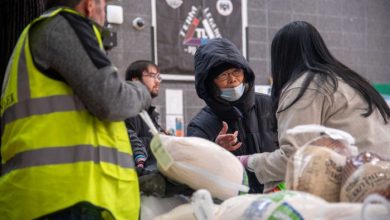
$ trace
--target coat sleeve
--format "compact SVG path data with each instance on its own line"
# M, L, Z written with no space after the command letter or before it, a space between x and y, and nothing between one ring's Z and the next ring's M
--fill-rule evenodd
M147 151L143 143L138 137L135 131L131 129L127 129L130 140L133 153L133 155L143 155L147 160L148 155Z
M288 105L291 100L299 93L299 89L292 89L283 94L282 99L281 97L277 115L278 127L278 136L280 148L273 152L267 153L255 154L249 157L248 164L249 169L255 172L256 176L262 184L280 181L284 181L288 160L297 149L316 137L316 134L304 134L291 136L286 134L286 131L298 125L309 124L323 124L324 109L329 105L329 100L327 96L315 90L311 89L306 90L306 91L299 101L289 108L283 111L278 111Z
M136 116L125 120L126 127L127 127L133 151L135 147L136 149L146 153L144 154L148 156L152 154L150 147L150 143L152 138L152 135L150 134L146 124L143 121L140 116Z
M32 52L34 60L49 77L54 77L53 72L64 82L70 86L89 112L102 120L117 121L121 121L127 118L135 116L143 109L145 109L150 105L151 99L150 95L145 86L137 82L126 82L120 79L117 68L110 62L105 53L99 46L91 26L80 18L76 19L70 16L70 19L58 15L48 22L34 27L30 36Z

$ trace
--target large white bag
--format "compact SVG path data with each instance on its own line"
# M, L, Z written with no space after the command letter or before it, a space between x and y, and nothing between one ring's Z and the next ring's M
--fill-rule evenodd
M276 219L295 220L311 219L322 220L387 220L390 215L390 202L378 195L372 195L366 199L364 203L329 203L321 198L308 193L295 191L282 191L268 194L250 194L233 197L225 201L220 205L210 205L208 201L195 196L190 204L182 205L163 215L157 217L155 220L185 220L189 219L206 220L272 220ZM198 195L199 191L193 194ZM204 190L201 194L205 194Z
M186 185L194 189L207 189L213 197L224 200L237 195L241 192L246 192L250 189L247 186L247 179L245 170L239 160L233 154L211 141L196 137L177 137L158 134L151 121L147 113L143 112L139 115L146 121L154 135L150 145L153 153L158 163L158 168L162 174L173 180Z
M390 213L390 203L383 197L373 200L382 204L342 203L329 203L319 197L313 195L308 193L295 191L281 191L275 193L259 195L251 194L234 197L223 202L219 207L215 215L215 219L222 220L271 220L275 219L296 220L310 219L325 220L369 220L373 219L378 220L382 220L389 219Z

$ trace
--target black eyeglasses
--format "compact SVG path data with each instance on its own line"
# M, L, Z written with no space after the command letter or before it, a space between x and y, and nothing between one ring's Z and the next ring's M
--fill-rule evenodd
M239 69L237 68L229 72L225 72L218 75L215 79L219 81L223 81L227 80L229 75L232 75L234 77L238 77L242 75L243 75L243 73L242 69Z
M154 79L159 81L161 82L162 80L162 76L161 78L160 73L152 73L146 72L142 75L144 76L154 78Z

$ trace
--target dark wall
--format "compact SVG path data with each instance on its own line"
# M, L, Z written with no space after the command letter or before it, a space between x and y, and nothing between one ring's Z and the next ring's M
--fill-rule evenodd
M389 60L390 54L390 0L248 0L248 22L249 40L248 44L249 52L249 61L256 74L256 84L268 84L270 72L270 55L269 51L270 43L276 31L289 22L296 20L305 20L316 26L323 36L325 41L333 54L344 63L368 79L372 82L390 83L390 64ZM129 63L137 59L152 59L150 25L151 27L151 1L141 0L114 0L113 4L121 5L124 10L124 24L112 26L118 33L118 46L111 51L109 55L123 74ZM163 81L160 96L153 100L162 114L162 124L165 124L165 89L183 89L184 118L186 125L205 103L196 96L193 82ZM140 31L133 29L130 22L136 17L142 17L146 22L146 27Z
M248 0L248 10L250 61L256 72L263 73L258 76L258 83L265 82L265 76L270 72L269 47L275 32L288 22L296 20L305 20L313 24L319 30L332 53L342 62L373 82L383 82L390 83L389 61L390 49L390 0L258 0L254 1Z
M20 35L25 27L35 18L39 16L44 10L44 4L45 0L1 0L0 3L0 86L1 88L8 61Z

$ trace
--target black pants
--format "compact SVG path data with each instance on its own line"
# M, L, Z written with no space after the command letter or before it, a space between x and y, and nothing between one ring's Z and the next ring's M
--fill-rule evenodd
M88 202L81 202L72 206L56 212L37 218L37 220L97 220L110 219L114 219L114 218L110 212L102 208L95 206L92 204Z

